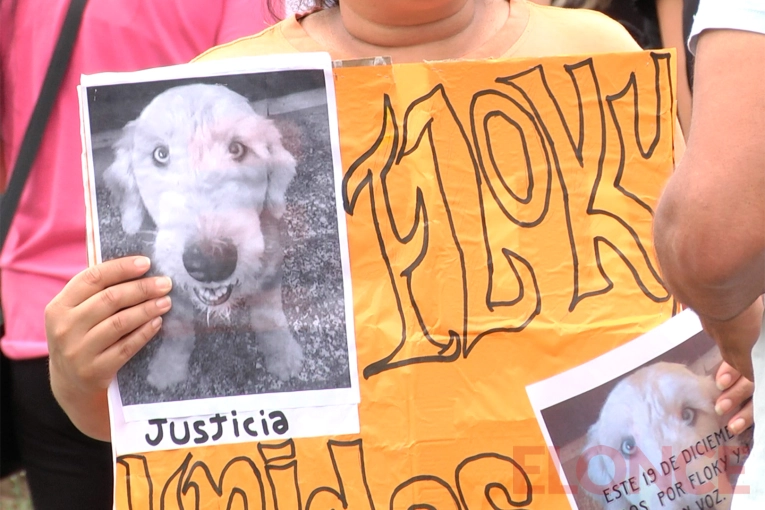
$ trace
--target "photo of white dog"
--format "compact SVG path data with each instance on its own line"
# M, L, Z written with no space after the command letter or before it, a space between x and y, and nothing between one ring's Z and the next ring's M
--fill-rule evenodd
M160 390L186 380L189 360L196 339L187 327L193 313L200 313L211 320L228 319L235 307L247 308L249 324L264 352L268 371L285 380L299 373L303 358L302 349L289 332L281 301L281 266L283 258L278 223L285 211L285 193L295 174L295 159L282 146L280 134L273 124L253 111L246 98L221 85L194 84L172 88L159 95L146 107L138 118L127 125L116 147L116 160L104 173L104 182L119 204L123 230L128 234L136 234L148 219L156 226L156 236L152 258L159 273L170 276L174 283L173 310L163 324L164 341L149 365L148 381Z
M687 309L656 328L593 359L527 387L528 396L556 464L571 507L577 510L729 510L742 467L750 452L752 428L735 435L726 426L741 408L737 405L721 416L717 414L715 407L723 392L718 389L715 379L723 360L716 342L702 329L696 315Z
M644 367L623 379L612 389L601 409L597 422L590 427L582 454L587 461L587 476L592 483L607 488L600 494L592 494L593 499L601 501L601 508L611 508L618 499L621 507L678 509L695 508L697 501L702 501L702 508L726 510L730 507L731 497L728 483L718 483L733 469L734 455L730 452L740 444L725 428L729 417L716 415L714 404L720 393L711 376L696 374L683 364L659 362ZM647 474L650 465L654 467L654 474ZM626 472L616 466L628 466Z
M351 388L350 351L340 236L328 104L324 71L287 71L108 85L88 89L88 112L91 131L98 245L103 260L131 254L146 254L152 261L151 274L170 276L172 308L164 317L159 334L118 372L118 383L123 406L209 398Z

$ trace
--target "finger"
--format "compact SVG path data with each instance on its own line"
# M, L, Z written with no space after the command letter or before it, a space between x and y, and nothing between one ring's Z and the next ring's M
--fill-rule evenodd
M721 347L721 352L723 359L730 367L730 371L731 377L729 378L722 376L722 381L718 384L718 388L724 388L726 381L729 385L734 383L737 375L740 377L745 377L751 380L753 379L753 371L750 354L747 352L742 352L737 349L726 349Z
M161 327L162 321L162 317L156 317L150 321L143 324L139 327L114 343L106 350L102 354L96 358L95 362L101 375L102 380L108 384L116 375L119 370L155 336Z
M736 382L720 395L715 404L715 410L717 414L722 416L734 410L752 397L754 389L753 383L744 377L740 377Z
M723 361L716 374L715 381L718 388L722 391L727 389L741 377L741 373L731 365L725 361Z
M735 366L745 379L754 380L754 371L751 357L748 355L741 355L735 362Z
M122 339L169 311L171 307L171 300L167 295L134 305L108 317L94 326L85 337L88 351L95 357L107 351L113 346L120 343Z
M119 284L106 288L89 298L75 309L74 319L89 327L94 327L100 323L114 317L120 311L148 301L152 301L167 294L172 289L172 281L167 277L148 277Z
M150 260L142 255L111 260L92 266L76 275L70 280L55 300L60 305L69 308L74 308L99 292L111 286L140 277L147 272L150 266Z
M728 423L728 430L735 435L742 433L754 424L753 409L753 402L749 401L746 405L731 418Z

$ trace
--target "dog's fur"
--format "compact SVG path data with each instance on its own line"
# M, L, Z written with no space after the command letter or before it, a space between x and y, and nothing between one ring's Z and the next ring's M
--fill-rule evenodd
M738 445L736 437L727 442L724 447L710 451L710 455L684 462L680 452L726 426L728 417L717 416L713 406L720 393L711 377L698 375L685 366L677 363L660 362L641 369L618 383L610 393L601 410L598 421L590 428L583 453L588 463L587 476L592 483L605 487L619 484L623 478L635 477L641 491L628 494L617 503L613 502L607 504L602 493L594 496L607 508L614 506L622 508L635 504L638 509L642 500L651 508L679 509L689 506L695 508L695 502L705 494L710 487L719 487L717 479L697 489L692 488L687 477L724 457L730 470L734 461L729 449ZM677 456L678 470L650 485L643 480L643 473L651 464L661 476L661 462L669 462L672 455ZM658 493L679 482L687 493L671 502L665 497L661 506ZM728 510L732 496L720 494L726 501L716 506L716 510ZM727 483L722 485L721 492L726 491ZM627 454L624 450L625 440L627 444Z
M281 135L272 122L255 113L244 97L221 85L197 84L172 88L158 95L135 120L127 124L115 147L115 160L102 177L120 211L123 231L131 235L148 228L156 233L152 257L156 271L173 279L173 308L165 318L162 330L162 342L149 364L148 381L159 390L185 381L194 344L193 316L201 314L207 321L231 322L233 317L246 316L239 328L254 331L268 371L285 380L298 374L302 364L302 350L289 331L281 300L281 277L283 253L280 241L279 223L285 211L285 193L296 172L294 157L282 146Z

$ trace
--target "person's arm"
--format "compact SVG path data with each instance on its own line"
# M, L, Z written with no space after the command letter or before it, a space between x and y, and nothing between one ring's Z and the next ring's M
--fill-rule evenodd
M692 308L699 314L705 327L719 343L726 359L751 378L751 362L745 363L758 334L762 317L762 303L759 298L765 291L765 130L765 67L765 35L741 31L715 30L703 32L698 45L692 120L687 151L667 185L656 212L654 228L656 251L668 286L678 299Z
M662 43L665 48L675 48L677 52L677 87L678 116L684 135L688 133L690 125L692 100L690 87L686 70L685 38L683 32L683 0L656 0L656 7Z
M49 347L51 388L58 402L77 428L87 435L103 441L110 441L110 425L106 390L119 369L155 335L161 326L161 315L170 310L170 301L166 296L172 283L165 277L140 278L150 268L147 257L129 257L106 262L90 268L76 275L45 309L45 324Z

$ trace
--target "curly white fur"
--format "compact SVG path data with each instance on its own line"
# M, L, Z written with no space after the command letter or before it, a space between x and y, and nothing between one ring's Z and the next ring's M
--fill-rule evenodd
M701 506L706 509L710 500L715 510L727 510L730 506L731 496L727 482L720 485L719 477L729 476L733 466L732 448L738 446L738 438L732 438L725 428L728 418L716 415L714 404L720 393L711 377L695 374L683 364L660 362L639 370L616 385L602 407L598 421L590 428L583 454L587 462L587 477L592 484L606 490L593 494L607 508L661 508L669 510L697 507L696 502L712 494ZM658 478L650 484L651 477L644 475L652 466ZM705 467L716 476L713 480L706 479Z
M194 347L194 334L190 319L199 312L209 321L229 321L235 309L245 309L250 329L255 332L269 371L285 380L298 374L302 364L302 349L289 332L281 301L281 274L283 254L280 242L279 221L285 211L285 193L296 172L294 157L282 146L280 133L272 122L255 113L244 97L221 85L197 84L172 88L158 95L135 120L128 123L115 147L116 160L104 173L103 179L120 209L123 230L133 235L149 224L156 232L153 260L158 272L170 276L174 282L173 309L165 318L161 345L150 363L148 381L160 390L181 382L187 378L189 358Z

